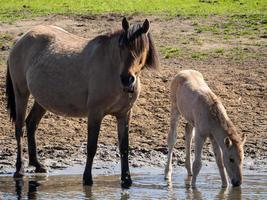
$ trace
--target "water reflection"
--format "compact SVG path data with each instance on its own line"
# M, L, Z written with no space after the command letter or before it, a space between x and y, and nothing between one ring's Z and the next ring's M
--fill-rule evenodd
M95 199L92 192L92 187L90 186L84 186L83 189L83 191L85 195L86 199L88 199L95 200Z
M28 199L34 200L37 199L38 189L42 184L37 180L25 180L22 178L20 179L15 179L15 192L17 196L17 199L19 200L24 198L24 192L26 193L27 190L27 195ZM242 198L242 191L240 187L236 187L234 188L230 187L228 188L224 188L220 189L215 197L215 199L213 195L213 199L229 200L235 199L236 200L241 200ZM192 188L185 184L185 195L186 193L185 199L190 200L199 200L206 199L206 197L203 198L203 197L202 193L206 193L208 189L203 189L203 191L200 190L202 189L196 188ZM173 188L172 185L173 187L172 181L167 181L168 195L167 194L168 199L174 199L179 198L179 193L176 193L177 188ZM97 198L93 193L93 187L89 186L83 186L83 191L85 199L96 200L96 199L100 199L102 198ZM131 190L121 190L120 195L120 200L126 200L130 199L131 194L130 193ZM212 193L216 194L215 190Z
M122 190L120 187L119 176L99 176L95 177L95 184L91 187L81 185L82 175L73 175L41 177L37 176L29 176L19 179L14 179L11 177L0 177L0 199L83 199L88 199L92 200L105 199L118 199L122 200L135 199L166 199L170 200L175 199L184 199L193 200L216 199L229 200L254 199L256 193L257 195L257 199L263 199L266 197L267 181L267 176L263 175L259 176L255 175L250 175L242 185L242 189L239 187L220 188L220 178L211 174L201 175L196 189L189 186L190 177L182 176L180 174L173 177L173 181L164 181L163 174L150 173L150 174L133 175L134 185L128 190Z
M37 189L40 185L41 184L37 181L35 180L28 180L28 190L27 195L28 199L33 199L33 200L37 199ZM24 195L23 191L24 193L24 183L25 185L23 178L18 178L20 179L15 179L15 191L17 195L17 199L19 199L19 200L23 198Z
M242 198L242 191L241 187L232 187L228 188L222 188L216 197L216 199L226 200L230 200L234 199L237 200L241 200Z
M242 198L242 191L241 187L236 187L220 188L216 189L209 184L207 189L206 187L199 189L201 188L192 188L190 185L192 177L193 176L186 176L184 180L185 195L186 193L185 199L190 200L198 200L207 199L207 193L211 193L210 194L209 198L215 199L226 200L233 200L233 199L237 200L241 200ZM174 199L179 198L179 194L176 193L177 187L171 180L166 180L166 185L169 193L168 195L168 199Z
M122 190L121 195L121 196L120 200L126 200L130 199L130 195L127 190Z
M233 199L237 200L241 200L242 198L242 191L240 187L236 188L228 187L230 188L222 188L218 190L218 194L214 197L213 195L209 196L213 198L211 199L229 200L233 200ZM208 192L205 190L202 191L197 188L191 189L193 188L187 188L186 191L187 194L186 199L191 200L199 200L206 199L206 197L204 198L203 199L202 194L204 194ZM214 192L216 195L215 191Z

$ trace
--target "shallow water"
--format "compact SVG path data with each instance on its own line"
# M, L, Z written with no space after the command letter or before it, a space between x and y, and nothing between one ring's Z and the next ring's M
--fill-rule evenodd
M119 168L109 169L94 169L94 187L82 186L82 177L83 167L75 167L60 171L55 171L48 176L29 174L22 179L14 180L12 176L0 176L0 199L88 199L150 199L236 199L267 199L267 175L266 171L262 172L249 170L245 170L244 175L244 180L242 187L222 189L220 187L221 182L216 167L210 166L205 166L201 171L197 181L197 189L192 189L186 186L186 171L181 167L174 169L172 182L168 182L164 180L163 172L163 168L141 168L137 169L132 168L132 172L133 186L127 190L120 189L120 181Z

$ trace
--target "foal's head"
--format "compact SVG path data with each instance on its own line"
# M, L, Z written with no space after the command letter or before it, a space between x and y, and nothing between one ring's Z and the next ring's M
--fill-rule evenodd
M231 182L233 186L240 186L242 183L242 172L243 160L244 156L243 147L247 136L243 135L242 138L232 138L232 139L228 136L224 139L224 143L226 147L226 151L224 153L223 157L225 166L228 174L230 178ZM235 133L235 136L237 136L237 133ZM231 130L234 131L236 130Z
M137 24L130 27L128 22L125 17L122 21L122 26L123 30L119 38L120 60L120 77L121 83L125 92L130 92L130 93L134 92L135 87L137 78L141 71L144 67L153 68L157 68L158 64L158 60L157 53L154 46L151 36L149 32L150 23L147 19L141 24Z

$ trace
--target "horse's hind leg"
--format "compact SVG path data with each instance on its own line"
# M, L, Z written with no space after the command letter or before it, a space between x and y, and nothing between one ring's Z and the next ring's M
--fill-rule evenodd
M40 164L37 158L36 146L35 133L36 130L40 121L44 114L45 114L46 110L42 107L36 102L34 102L34 104L26 120L27 133L28 143L29 163L29 165L36 167L36 168L35 172L44 173L46 173L46 170L44 166Z
M22 95L22 93L15 90L15 94L16 110L15 130L15 135L17 143L17 152L16 169L16 173L15 171L14 177L21 177L24 175L24 171L23 152L22 150L23 146L23 128L28 99L29 98L29 94L30 93L26 92Z
M177 138L177 131L176 133L177 124L179 116L179 112L175 104L176 103L173 103L171 109L171 113L170 130L168 136L168 158L165 170L165 179L171 179L172 169L172 159L173 149L175 145Z
M222 187L226 187L228 186L228 182L225 169L223 162L223 159L221 150L217 143L213 137L214 136L210 136L211 144L212 142L213 150L215 155L216 161L220 174L222 182Z
M185 135L186 151L186 157L185 166L187 170L188 174L188 176L192 176L192 172L191 159L191 148L193 133L193 126L191 124L187 123L186 122L185 131Z

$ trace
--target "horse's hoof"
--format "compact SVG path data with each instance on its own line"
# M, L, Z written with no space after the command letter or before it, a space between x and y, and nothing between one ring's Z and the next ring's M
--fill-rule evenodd
M83 179L83 185L90 186L94 185L93 184L93 181L91 180Z
M18 171L16 171L13 176L15 178L22 178L24 176L24 172Z
M47 169L43 166L39 166L41 167L36 167L35 172L36 173L47 173Z
M164 177L165 180L171 180L171 174L166 174Z
M168 181L169 180L171 180L171 177L167 176L165 176L164 179Z
M125 189L129 189L132 184L132 180L130 179L124 179L126 180L122 180L121 183L121 187Z

